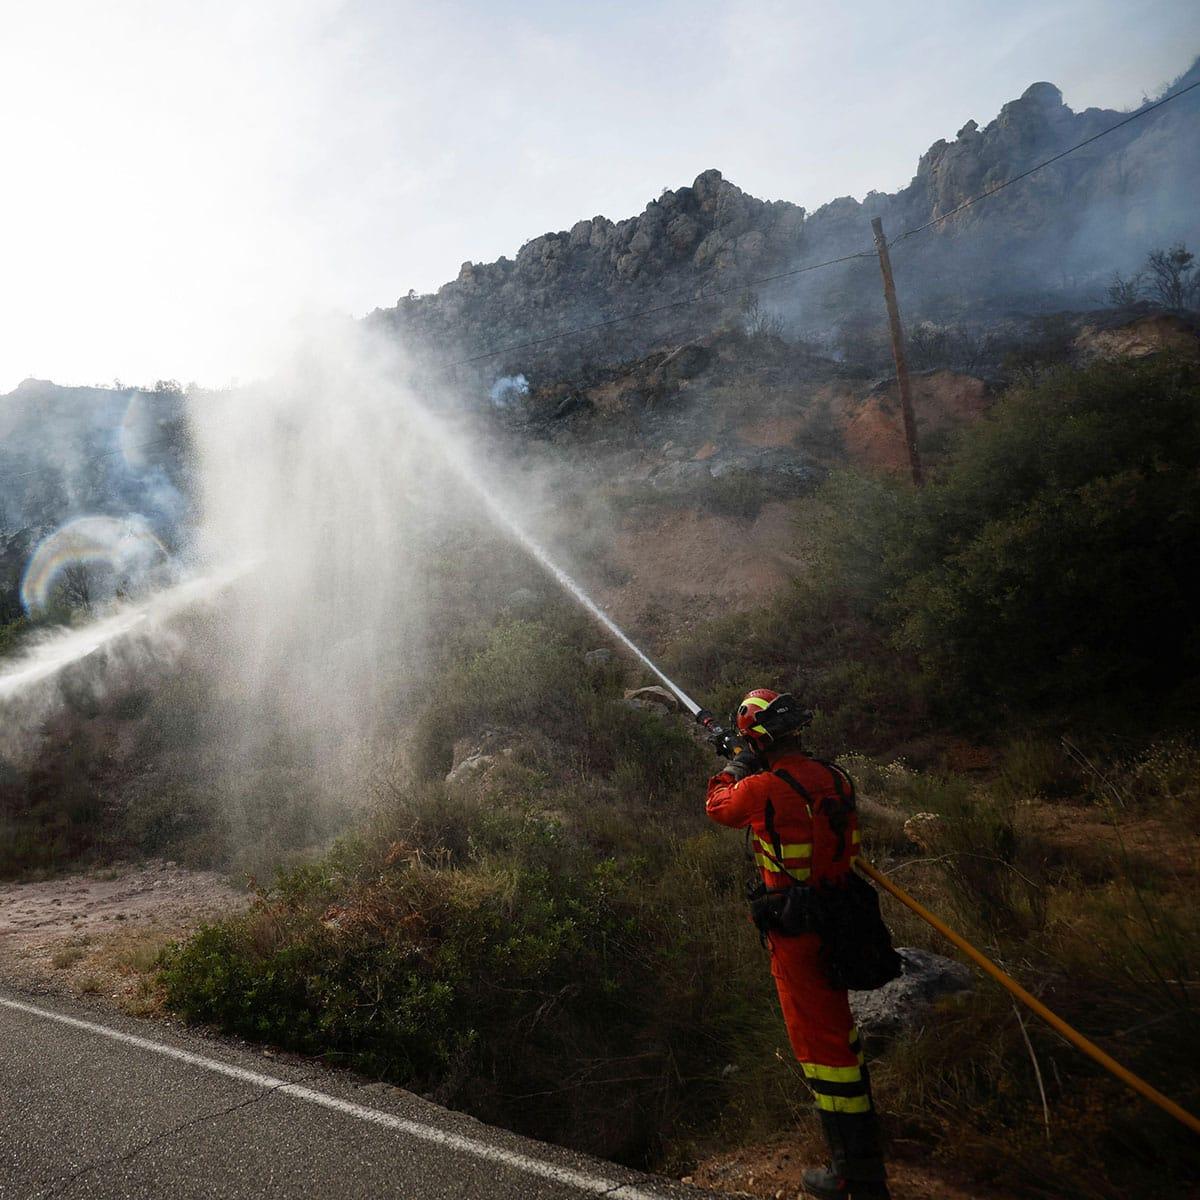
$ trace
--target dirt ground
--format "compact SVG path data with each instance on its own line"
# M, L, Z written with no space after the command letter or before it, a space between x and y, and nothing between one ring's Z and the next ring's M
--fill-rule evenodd
M706 1188L772 1200L800 1200L807 1196L801 1185L802 1171L823 1161L823 1150L817 1145L797 1140L778 1140L715 1156L702 1162L684 1181ZM1010 1196L952 1180L933 1167L902 1161L891 1161L889 1165L889 1189L894 1200L1016 1200Z
M859 466L896 471L907 470L908 464L900 407L893 380L871 392L860 404L845 406L840 417L844 442L852 462ZM912 387L919 436L923 439L954 429L978 419L990 405L990 394L986 384L975 377L947 370L937 370L913 376Z
M37 882L0 884L0 978L17 984L76 994L96 994L109 998L127 1011L148 1013L157 1005L146 974L163 947L208 920L247 905L250 894L214 872L188 870L172 862L159 860L136 865L121 866Z
M688 509L647 516L628 515L617 533L611 549L611 564L627 581L600 589L599 601L620 620L638 627L655 624L649 613L672 614L666 623L673 628L689 622L755 607L780 590L802 569L803 563L788 552L796 539L793 506L775 501L766 505L752 522Z

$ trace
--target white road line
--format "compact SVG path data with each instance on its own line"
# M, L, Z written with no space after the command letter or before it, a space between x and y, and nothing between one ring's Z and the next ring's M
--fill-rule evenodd
M662 1200L662 1195L588 1173L560 1166L472 1138L335 1097L310 1088L141 1037L25 1003L0 997L0 1006L91 1033L252 1085L301 1100L431 1143L571 1187L590 1194L610 1196L617 1200Z

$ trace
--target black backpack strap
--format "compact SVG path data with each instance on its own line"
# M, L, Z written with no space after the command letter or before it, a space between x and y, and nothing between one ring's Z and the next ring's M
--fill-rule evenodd
M825 803L815 806L811 794L784 768L774 768L773 773L800 794L805 800L811 818L816 807L828 822L837 839L837 848L833 862L839 862L846 852L846 836L849 824L849 816L855 807L854 785L849 776L837 766L815 759L830 772L834 789L838 798L837 803L832 805Z
M795 791L804 799L809 818L813 820L814 808L814 801L812 795L785 768L776 768L771 772Z
M782 849L782 843L774 822L774 806L772 801L768 798L765 805L764 814L764 823L772 844L776 862L779 871L786 874Z
M839 765L833 762L818 759L817 761L829 771L832 779L834 788L843 804L851 810L856 809L856 802L857 798L856 787L852 777Z
M838 839L836 860L840 861L846 851L846 835L849 825L850 814L856 810L856 793L852 778L837 764L818 759L829 772L838 798L838 805L830 808L828 814L830 825Z
M777 777L781 779L804 799L810 818L813 811L813 799L810 793L784 768L776 768L771 772Z

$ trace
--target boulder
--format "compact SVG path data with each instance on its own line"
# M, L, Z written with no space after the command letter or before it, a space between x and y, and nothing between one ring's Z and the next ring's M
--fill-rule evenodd
M1036 107L1054 110L1064 106L1062 91L1054 84L1041 80L1030 85L1019 99Z
M650 250L654 243L653 235L651 231L647 229L639 229L630 241L629 248L632 253L640 255L645 253Z
M850 1003L859 1029L867 1035L892 1036L919 1028L926 1022L937 1001L943 997L972 990L973 978L969 969L959 962L931 952L914 948L897 948L904 965L901 976L881 988L870 991L850 993Z
M692 260L694 268L701 269L715 261L720 253L727 246L727 238L722 232L714 230L703 239L695 250Z
M445 776L445 783L453 790L461 790L464 786L475 782L487 772L499 760L497 755L477 752L466 757Z
M518 613L529 613L536 609L540 602L540 597L529 588L521 587L514 590L507 595L505 603L506 608Z
M680 711L680 703L676 696L665 687L654 685L631 690L626 692L624 697L625 703L631 707L655 711L674 713Z
M702 206L714 202L721 190L721 186L724 181L720 170L713 168L703 172L697 176L692 185L692 190L697 200Z
M680 214L669 223L666 228L666 238L672 249L676 255L682 255L687 253L692 249L701 233L701 229L697 222L690 216L686 214Z
M511 759L515 753L513 743L519 736L512 731L503 729L489 729L472 738L458 739L453 748L451 769L444 779L451 794L459 798L485 796L490 789L493 770L501 762Z

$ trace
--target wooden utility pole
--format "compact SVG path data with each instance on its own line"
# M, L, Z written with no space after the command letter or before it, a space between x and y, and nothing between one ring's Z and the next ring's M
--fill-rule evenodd
M896 367L904 430L913 480L918 487L923 485L923 473L918 444L909 373L891 263L881 218L872 218L872 228L881 269L885 299L888 313L893 354Z

